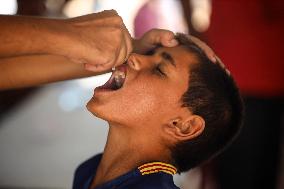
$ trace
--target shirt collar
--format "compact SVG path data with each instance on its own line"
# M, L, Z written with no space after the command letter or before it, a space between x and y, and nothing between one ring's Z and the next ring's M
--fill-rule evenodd
M173 165L165 163L159 162L150 162L152 163L147 163L142 165L138 167L139 172L143 175L154 174L152 173L163 172L172 175L176 174L177 170Z
M162 173L166 173L166 175L171 176L177 173L177 168L173 165L161 162L156 161L154 162L146 163L131 171L101 185L97 187L96 188L96 189L100 189L111 188L111 186L119 185L119 184L124 182L130 179L133 179L145 176L152 174ZM89 178L85 184L85 185L84 189L88 189L90 186L92 181L96 174L96 170L95 168L94 173L90 178L89 176ZM100 160L101 160L102 154L100 154L99 157L96 162L96 168L98 167Z

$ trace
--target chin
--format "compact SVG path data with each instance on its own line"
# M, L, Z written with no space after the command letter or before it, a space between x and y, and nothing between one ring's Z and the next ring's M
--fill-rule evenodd
M108 81L103 85L95 88L94 92L94 96L90 99L86 106L89 112L90 112L97 117L98 117L106 121L110 121L115 120L115 116L118 120L120 115L121 117L121 111L118 110L119 105L120 101L119 99L123 96L123 92L120 90L122 87L125 81L127 69L127 65L125 64L121 64L123 65L117 66L115 72L114 70L112 74Z
M105 114L103 110L100 109L103 109L99 107L101 106L97 105L96 99L95 101L93 98L89 100L89 101L86 105L87 110L95 116L102 119L107 121L105 116L104 116Z
M92 98L87 104L86 106L89 112L93 114L93 115L110 123L114 122L117 123L121 124L122 121L123 123L123 115L122 117L120 113L119 115L112 109L114 108L108 108L108 105L99 103L96 99Z
M118 101L114 103L110 102L102 103L98 100L94 98L92 98L87 104L86 106L89 112L90 112L95 116L106 121L111 125L120 125L126 127L131 127L135 126L136 127L140 127L137 125L141 125L140 123L145 121L145 119L142 119L141 115L137 116L136 114L133 114L133 110L129 109L131 108L124 108L122 109L118 107L122 107L121 106ZM124 110L128 109L128 111Z
M160 110L153 110L152 107L155 102L161 97L152 97L148 95L145 99L145 90L147 83L134 83L128 82L124 87L124 82L126 77L127 65L122 65L117 67L108 81L104 85L97 87L94 91L94 95L87 104L86 106L89 112L90 112L97 117L102 119L110 123L114 123L119 125L130 126L145 125L145 120L154 119L153 115ZM116 75L120 76L117 81ZM150 95L152 92L150 90Z

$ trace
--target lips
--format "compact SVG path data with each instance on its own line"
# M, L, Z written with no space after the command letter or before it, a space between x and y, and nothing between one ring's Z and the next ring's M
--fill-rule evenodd
M123 64L119 66L112 72L112 74L110 78L105 84L99 87L96 88L98 89L109 90L113 91L118 90L123 87L123 83L124 84L127 72L127 65L125 64Z

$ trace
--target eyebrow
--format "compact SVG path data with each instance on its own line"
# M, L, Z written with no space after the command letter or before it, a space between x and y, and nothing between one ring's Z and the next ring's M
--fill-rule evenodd
M156 45L156 46L145 53L147 55L152 55L156 53L158 49L162 47L161 45Z
M166 60L166 62L167 62L174 66L175 68L176 66L176 65L175 61L172 56L168 53L167 52L163 52L160 54L162 58Z

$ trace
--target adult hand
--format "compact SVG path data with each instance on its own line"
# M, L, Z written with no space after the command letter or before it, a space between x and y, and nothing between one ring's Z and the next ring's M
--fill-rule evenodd
M191 35L188 35L188 38L199 47L202 49L210 60L215 63L217 61L216 56L214 52L206 43L195 37Z
M115 10L108 10L102 12L83 16L65 20L64 22L65 30L67 34L64 38L64 43L61 42L59 51L53 53L65 56L75 62L84 64L85 69L89 71L98 72L109 70L113 67L123 63L131 52L132 50L132 39L121 18Z
M133 52L143 54L150 50L154 48L158 45L161 45L167 47L173 47L178 45L178 43L175 37L174 33L168 30L160 29L152 29L144 34L140 39L134 39L133 42Z
M85 64L85 69L97 72L105 71L118 64L122 64L132 50L132 40L121 18L114 10L112 10L64 20L60 19L54 19L22 16L0 15L0 40L4 45L0 46L0 58L8 58L20 56L46 54L63 56L73 61Z
M214 63L218 64L225 70L228 75L230 75L230 72L226 67L221 60L207 44L199 39L191 35L188 35L188 38L199 47L203 50L207 57Z
M144 34L140 39L133 40L133 44L134 52L143 54L144 53L152 49L157 45L161 45L167 47L173 47L177 45L178 45L178 41L175 38L175 34L172 32L168 30L160 29L152 29ZM186 35L189 39L203 50L207 56L211 61L216 62L217 60L216 56L213 50L205 43L199 39L191 35Z

